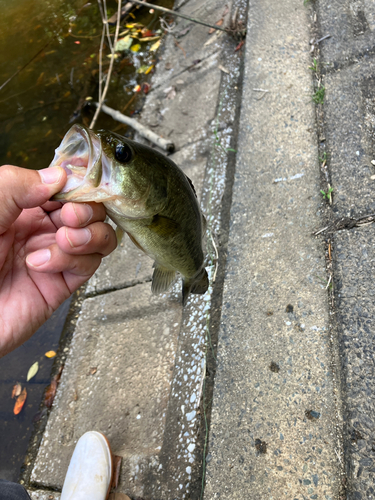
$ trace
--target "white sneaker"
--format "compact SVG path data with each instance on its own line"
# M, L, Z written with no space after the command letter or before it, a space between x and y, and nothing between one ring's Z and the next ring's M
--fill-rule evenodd
M71 459L64 483L60 500L106 500L108 496L112 478L112 456L110 446L105 435L95 431L90 431L81 436L77 443Z

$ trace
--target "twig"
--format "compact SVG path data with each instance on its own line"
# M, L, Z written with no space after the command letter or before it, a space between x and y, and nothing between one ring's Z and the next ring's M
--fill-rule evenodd
M126 124L130 126L134 129L141 135L150 141L164 150L169 152L173 152L175 148L173 143L159 136L140 123L134 119L122 114L122 113L107 106L103 104L101 106L102 111L109 115L115 120ZM99 103L93 103L97 106L99 106Z
M212 231L211 233L211 238L212 242L215 252L215 260L214 258L215 264L215 269L213 277L212 282L215 283L218 267L218 259L219 257L217 248Z
M132 2L127 2L123 8L121 10L120 14L121 20L132 10L134 6ZM118 16L116 12L112 17L108 19L108 23L112 25L116 24L117 18Z
M102 98L102 82L103 78L102 67L102 56L104 41L105 31L105 27L103 23L101 41L99 51L99 91L98 93L99 99L100 102Z
M145 2L141 0L131 0L131 2L136 4L141 5L152 8L152 9L161 11L174 16L180 17L199 24L218 30L222 31L227 32L227 33L233 31L228 28L224 28L216 25L212 25L203 21L199 20L177 12L173 10L168 9L164 7L158 6Z
M332 36L330 34L326 35L318 40L317 39L315 43L317 43L317 44L326 39L330 38Z
M118 17L117 21L114 41L111 50L112 55L108 72L105 86L102 94L98 103L96 111L89 127L90 129L94 128L97 119L99 114L105 98L109 87L114 61L114 50L117 42L120 26L120 19L121 1L118 1ZM107 28L108 26L106 12L105 13L105 21Z
M332 275L330 275L329 280L327 284L326 289L327 290L329 286L332 279Z
M105 27L107 34L107 38L110 50L112 51L113 49L112 42L110 37L108 20L107 16L107 12L105 0L103 0L104 4L104 10L102 5L101 0L98 0L98 3L100 12L102 19L103 27Z
M328 229L329 226L327 226L314 233L315 237L316 236L321 233Z

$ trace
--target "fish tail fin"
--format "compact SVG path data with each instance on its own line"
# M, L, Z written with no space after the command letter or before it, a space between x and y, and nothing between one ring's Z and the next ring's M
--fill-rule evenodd
M167 291L170 287L175 277L175 271L168 269L156 264L153 274L152 281L152 285L151 289L153 294L159 294Z
M204 268L199 275L191 279L187 280L183 279L182 298L182 302L183 306L185 306L190 293L197 294L204 294L207 290L209 286L209 281L207 272Z

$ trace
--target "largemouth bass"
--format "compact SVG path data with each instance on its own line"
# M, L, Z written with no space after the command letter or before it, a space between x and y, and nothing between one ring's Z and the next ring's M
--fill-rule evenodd
M204 254L202 245L205 229L205 220L201 210L191 181L170 159L150 148L108 131L94 132L76 124L70 128L55 152L55 156L50 166L62 166L68 174L67 182L61 192L54 196L53 200L81 202L100 202L104 204L107 214L122 231L126 232L135 244L155 261L152 282L152 292L157 294L167 291L175 279L176 272L181 273L183 280L182 301L185 306L189 293L204 294L208 288L208 276L204 266Z

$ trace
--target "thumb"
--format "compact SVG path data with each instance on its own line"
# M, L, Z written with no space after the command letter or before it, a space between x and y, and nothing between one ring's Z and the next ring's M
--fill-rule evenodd
M18 217L23 209L37 207L44 204L55 194L60 191L66 182L66 173L63 168L57 167L49 168L38 171L31 170L14 166L7 165L0 167L0 235L4 233L13 223Z

